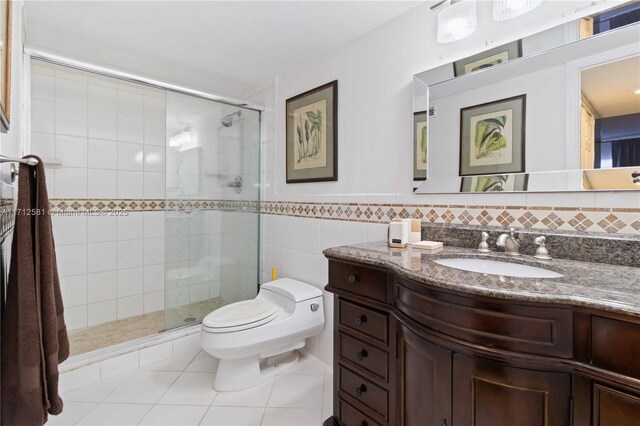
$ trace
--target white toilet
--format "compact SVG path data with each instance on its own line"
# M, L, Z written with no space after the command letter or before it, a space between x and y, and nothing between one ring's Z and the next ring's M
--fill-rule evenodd
M283 278L261 285L257 298L227 305L212 312L204 318L200 335L200 345L206 352L220 360L213 386L217 391L229 391L238 390L253 386L268 379L297 362L298 356L295 350L304 347L306 338L320 334L324 325L324 313L321 289L293 279Z

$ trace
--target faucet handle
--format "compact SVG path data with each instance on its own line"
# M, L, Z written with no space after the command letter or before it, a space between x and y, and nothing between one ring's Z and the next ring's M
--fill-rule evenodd
M536 258L544 260L549 260L553 258L549 255L549 254L548 250L545 245L546 240L546 236L539 236L534 239L534 243L539 246L538 247L534 256Z
M509 229L509 233L510 237L515 239L516 238L515 235L515 228L511 227Z
M478 252L487 253L491 252L487 241L489 237L488 233L483 231L481 234L481 241L477 249Z

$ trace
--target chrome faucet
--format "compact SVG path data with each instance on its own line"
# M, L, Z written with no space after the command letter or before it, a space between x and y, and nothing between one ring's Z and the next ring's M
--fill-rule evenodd
M504 254L511 256L520 256L519 250L520 244L517 240L515 236L515 229L510 227L508 235L507 233L502 234L497 238L496 245L500 247L504 247Z

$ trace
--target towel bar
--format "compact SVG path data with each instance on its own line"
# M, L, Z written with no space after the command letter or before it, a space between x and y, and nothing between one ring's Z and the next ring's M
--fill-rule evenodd
M18 175L18 169L15 165L15 163L21 163L26 164L30 166L35 166L40 162L34 158L16 158L0 155L0 163L8 163L8 162L12 163L10 171L11 179L12 184Z
M34 158L15 158L2 155L0 155L0 163L15 162L26 164L30 166L34 166L38 164L38 160Z

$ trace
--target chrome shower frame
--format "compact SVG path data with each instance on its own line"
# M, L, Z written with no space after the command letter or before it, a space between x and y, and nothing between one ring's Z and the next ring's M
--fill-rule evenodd
M41 50L25 47L24 50L24 59L25 63L34 59L79 70L93 73L107 77L115 78L135 83L166 90L181 93L238 107L264 112L265 108L264 106L253 101L240 98L234 98L207 92L192 89L182 86L166 82L145 77L140 75L122 71L81 61Z

